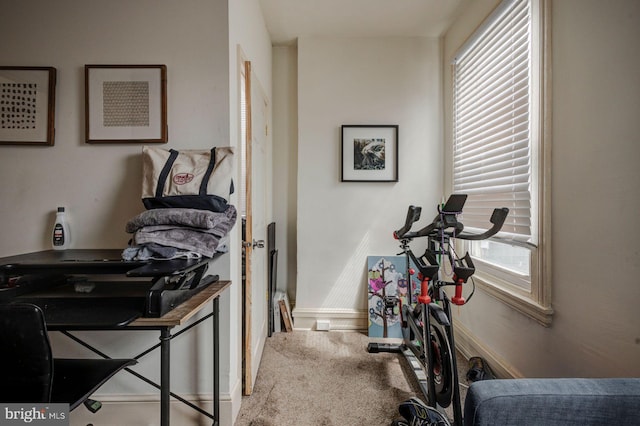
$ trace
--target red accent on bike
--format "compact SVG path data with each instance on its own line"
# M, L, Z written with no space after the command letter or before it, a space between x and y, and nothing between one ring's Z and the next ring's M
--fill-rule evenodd
M465 304L465 299L462 295L462 283L465 282L461 279L457 279L454 275L454 280L456 281L455 292L455 296L451 299L452 303L460 306Z
M409 272L409 275L413 275L415 274L415 270L416 269L410 268L408 272Z
M399 238L396 231L394 231L393 234L394 239L398 240Z
M428 287L429 277L422 279L421 284L421 293L419 297L418 298L418 302L422 304L429 304L431 301L430 295L429 297L428 292Z

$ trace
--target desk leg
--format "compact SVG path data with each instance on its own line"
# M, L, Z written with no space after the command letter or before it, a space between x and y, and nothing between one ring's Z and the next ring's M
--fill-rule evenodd
M161 411L161 426L169 426L170 422L170 342L171 336L169 327L163 327L161 330L160 342L161 348L161 379L160 383Z
M213 385L213 400L214 422L214 426L218 426L220 421L219 398L219 382L220 378L219 371L219 299L217 296L213 301L213 341L214 345L213 352L213 361L214 365L213 368L214 372Z

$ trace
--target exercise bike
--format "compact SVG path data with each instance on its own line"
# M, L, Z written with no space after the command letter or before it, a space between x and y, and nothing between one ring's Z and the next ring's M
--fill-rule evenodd
M456 255L452 239L481 240L491 237L500 231L508 213L508 208L496 208L490 218L491 228L483 233L476 234L463 231L464 225L458 219L468 196L464 194L452 194L444 205L438 207L438 213L431 223L418 231L411 232L411 226L420 219L421 207L409 206L404 226L393 233L399 242L402 252L407 258L407 277L410 281L407 303L400 304L403 340L402 344L370 343L367 350L372 353L381 352L403 353L412 369L426 400L426 407L420 408L421 400L414 398L400 405L400 411L405 417L423 414L424 422L416 418L410 423L395 423L416 425L449 424L444 409L453 404L453 425L462 426L462 416L451 310L451 304L461 306L468 302L473 294L473 289L467 297L463 297L463 286L476 271L471 256L467 253L461 259ZM427 248L423 255L417 257L410 248L410 241L420 237L427 237ZM415 297L411 277L415 273L412 264L417 268L421 292ZM451 281L443 280L444 265L450 265L452 274ZM450 299L444 290L445 286L455 286L455 294ZM441 416L442 422L435 421L438 412ZM434 416L427 412L437 410Z

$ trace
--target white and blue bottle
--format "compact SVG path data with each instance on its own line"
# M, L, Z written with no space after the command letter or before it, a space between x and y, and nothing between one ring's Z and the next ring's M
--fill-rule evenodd
M57 210L55 224L53 229L52 240L53 250L65 250L69 248L70 242L70 237L69 230L65 215L65 207L58 207Z

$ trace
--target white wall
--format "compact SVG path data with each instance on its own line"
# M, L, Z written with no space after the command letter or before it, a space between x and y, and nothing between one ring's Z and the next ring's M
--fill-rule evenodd
M168 117L170 147L205 147L228 144L229 132L226 4L222 2L191 0L192 8L169 1L105 2L86 3L67 0L56 2L29 0L22 2L12 2L9 10L0 17L0 32L14 41L0 44L2 64L54 66L58 71L56 107L56 142L54 147L1 147L2 178L0 214L3 219L0 223L3 241L0 247L0 255L9 255L50 247L50 234L56 206L66 205L70 221L74 248L124 247L129 239L123 228L127 220L143 209L140 199L141 169L139 155L142 145L88 145L84 143L84 64L166 64L168 68Z
M66 206L69 216L74 248L125 248L129 237L123 230L126 221L144 209L140 200L141 173L140 144L88 145L84 143L84 64L166 64L168 69L168 104L169 148L184 149L228 145L235 128L230 129L231 68L229 30L229 12L226 0L191 0L180 2L166 0L108 1L26 0L5 5L0 18L0 36L7 41L0 44L0 56L3 65L54 66L58 72L56 100L56 137L54 147L22 147L0 146L0 257L50 248L50 234L56 206ZM172 374L172 388L178 392L210 398L212 371L209 364L211 334L209 325L174 342L172 356L174 366L187 366L186 374ZM229 402L238 377L238 283L221 297L221 389L223 402ZM105 335L85 333L105 351L121 356L132 355L126 351L157 342L157 332L138 332ZM119 375L102 389L103 401L134 401L157 398L155 390L126 375ZM210 272L236 279L239 273L230 269L231 256L224 256ZM156 405L144 411L144 418L126 418L121 424L148 424L156 422ZM157 378L158 355L152 355L136 366ZM54 345L58 353L84 353L62 339L56 339ZM123 412L114 412L106 406L89 421L116 415L122 420ZM270 63L264 60L265 80L269 81ZM77 418L85 408L78 408L71 419ZM231 424L228 416L222 423Z
M409 203L434 208L442 194L441 83L438 40L419 38L300 38L298 42L298 94L297 291L293 316L297 328L313 328L318 317L330 318L332 328L367 328L366 263L368 255L395 254L399 248L392 237L392 231L402 226ZM399 183L340 183L340 129L342 124L399 124Z
M274 219L276 223L276 246L278 253L277 288L287 293L291 300L295 300L297 287L297 230L296 226L297 210L297 183L298 161L297 139L298 135L298 107L297 46L273 46L273 132L274 154L273 163L274 185L273 199L274 213Z
M461 322L502 367L516 375L532 377L558 376L579 377L640 376L640 317L638 313L640 264L638 214L640 210L639 183L640 135L640 58L635 54L640 36L640 3L634 0L599 1L595 0L563 0L551 2L552 40L552 168L551 172L552 272L552 303L555 314L550 328L545 328L479 291L470 304L459 310ZM472 4L448 32L444 40L445 100L450 104L449 63L456 49L498 2L494 0L483 0ZM452 127L448 114L445 129ZM452 139L447 131L446 142Z
M229 2L229 58L231 133L231 140L240 152L240 60L246 60L251 62L253 88L261 87L269 103L272 95L272 49L258 0L234 0ZM235 257L231 266L233 279L237 284L231 305L235 309L230 326L232 327L232 339L230 344L237 356L231 362L232 419L236 417L241 405L242 379L242 309L241 264L240 257ZM251 359L257 371L265 341L267 337L266 315L259 315L263 310L258 307L259 301L266 291L258 291L258 278L255 276L253 290L254 309L252 315L251 344L253 352ZM267 182L264 187L266 191L267 201L265 223L270 223L273 219L271 200L269 196L273 193L272 160L273 150L270 131L266 143L266 156ZM241 226L235 228L235 247L240 248L241 234ZM266 250L259 250L255 255L266 255ZM271 118L267 117L267 127L271 129ZM240 182L240 177L238 173L236 182Z

